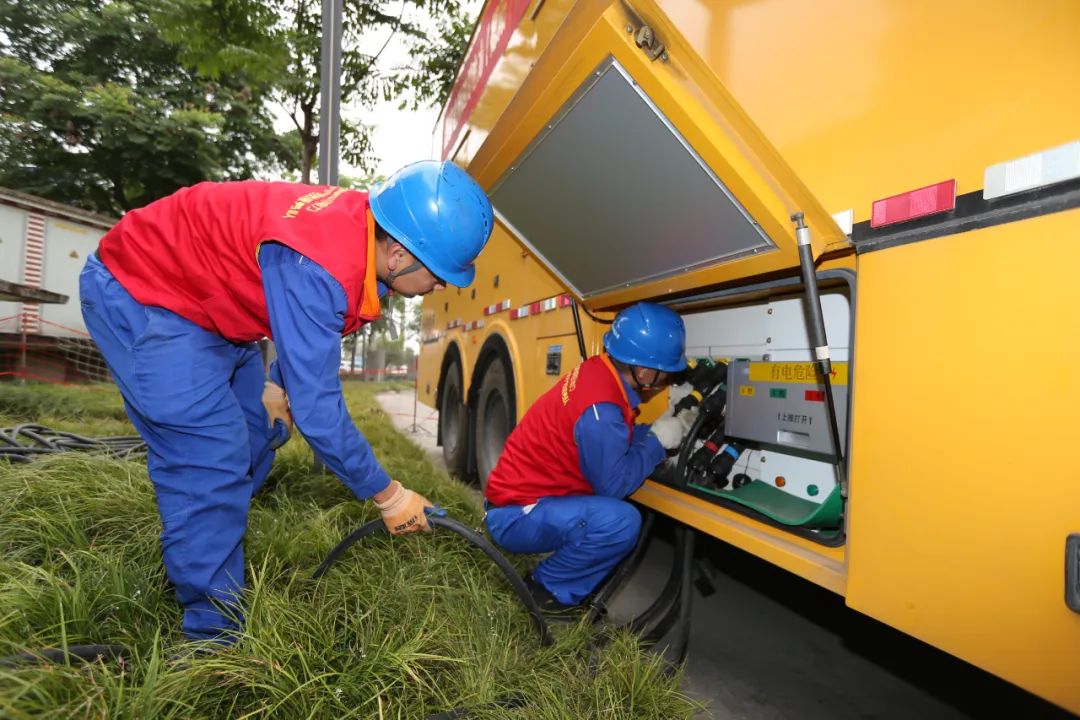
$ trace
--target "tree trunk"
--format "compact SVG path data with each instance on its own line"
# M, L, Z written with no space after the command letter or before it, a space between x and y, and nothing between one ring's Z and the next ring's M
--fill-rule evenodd
M358 338L354 332L353 341L351 350L351 354L349 375L351 376L355 374L355 363L357 351Z
M370 325L363 327L361 338L363 343L361 357L362 355L362 371L361 380L366 381L369 379L367 375L368 367L368 338Z

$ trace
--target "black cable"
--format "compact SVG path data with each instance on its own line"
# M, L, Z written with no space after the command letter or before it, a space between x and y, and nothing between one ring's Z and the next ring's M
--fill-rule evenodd
M519 599L528 612L540 636L541 644L545 646L552 644L553 640L539 607L524 582L504 556L479 534L454 520L432 514L428 519L429 524L435 528L444 528L457 534L485 553L499 568L510 583ZM313 573L312 579L320 579L332 566L352 545L368 536L385 529L385 525L380 518L369 522L349 535L336 546Z
M432 714L425 716L424 720L452 720L456 718L461 718L468 717L471 712L481 710L488 710L504 708L509 709L521 708L525 705L525 698L519 694L513 694L506 697L500 698L488 703L470 707L460 707L445 711Z
M679 665L685 659L688 648L690 632L690 621L693 587L694 565L694 555L697 533L693 528L685 526L680 528L683 536L679 542L681 553L679 560L682 570L680 591L678 598L678 610L673 623L667 628L674 631L673 644L665 648L665 654L674 655L672 667Z
M648 636L661 618L667 615L676 601L679 590L679 584L678 561L676 560L661 592L645 610L624 626L634 635Z
M69 432L56 430L38 424L28 423L9 428L0 428L0 459L6 459L13 462L29 462L42 455L69 451L100 452L122 458L146 452L146 445L139 436L120 436L96 438L84 436Z
M609 320L600 318L593 314L585 307L581 304L580 308L584 311L587 316L595 322L602 324L610 325L614 322L614 318Z
M689 458L690 452L701 428L707 418L707 414L702 410L698 415L686 436L680 446L676 468L676 481L682 486L686 486L689 480L686 476L686 464Z
M107 660L126 659L130 654L127 648L117 645L72 645L64 649L48 648L32 650L5 657L0 658L0 667L9 668L32 664L55 663L65 663L72 659L92 663L101 660Z
M583 361L588 359L586 346L583 334L583 330L579 312L579 305L576 300L571 299L571 304L576 336L580 354Z
M129 458L134 455L141 455L147 452L146 444L139 435L100 437L88 437L65 431L56 430L42 425L28 423L9 428L0 428L0 458L16 462L29 462L42 455L73 451L100 452L118 458ZM253 465L259 465L270 451L277 449L289 439L290 433L283 421L277 420L265 445L256 453Z
M655 521L655 512L650 510L646 512L638 538L634 548L628 556L622 560L597 592L593 595L591 612L604 611L607 603L618 591L629 577L634 573L645 555L652 536L651 530Z

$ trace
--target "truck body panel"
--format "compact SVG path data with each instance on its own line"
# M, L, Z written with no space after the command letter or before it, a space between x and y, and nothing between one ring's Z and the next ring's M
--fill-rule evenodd
M436 129L436 147L470 170L491 195L500 219L471 289L437 293L425 302L419 397L437 407L448 366L461 373L474 448L491 444L477 418L493 361L512 376L516 418L555 381L552 346L565 373L579 358L570 295L582 303L582 336L588 355L598 352L611 313L641 299L664 303L685 315L691 355L808 364L814 352L796 299L803 296L792 213L804 213L823 295L843 293L848 309L825 312L833 360L847 361L847 435L833 486L846 488L842 515L828 528L783 517L780 506L824 505L833 495L820 470L828 458L782 447L788 413L778 413L776 443L749 443L735 465L780 502L776 507L745 505L734 489L680 485L656 473L633 499L844 596L849 606L1080 713L1080 613L1065 601L1080 591L1066 586L1067 537L1080 531L1080 464L1068 451L1080 387L1069 367L1078 347L1072 274L1080 259L1080 154L1067 145L1080 139L1080 94L1070 91L1080 73L1080 5L1062 0L1023 5L994 2L730 0L695 4L678 0L494 2L486 4L460 83L471 102L448 105ZM729 224L717 215L715 247L700 221L711 207L678 204L702 188L723 188L746 214ZM701 162L701 183L664 162L648 161L671 151ZM727 246L728 236L757 227L772 247ZM1035 190L1004 197L983 194L989 180ZM679 393L649 402L641 420L656 418ZM662 266L665 245L679 261L650 277L647 268ZM664 218L664 233L649 225L649 210ZM1054 147L1055 155L1000 164ZM620 127L646 127L640 144ZM603 103L593 91L615 88ZM493 337L509 350L493 355ZM778 404L791 387L775 386ZM728 392L755 392L744 382ZM1065 181L1038 186L1054 174Z

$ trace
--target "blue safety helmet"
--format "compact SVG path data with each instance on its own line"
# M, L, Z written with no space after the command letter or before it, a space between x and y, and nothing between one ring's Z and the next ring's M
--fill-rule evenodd
M675 312L665 307L649 303L638 303L619 312L610 329L603 337L604 348L611 357L623 363L668 372L677 372L687 368L687 360L684 353L685 345L685 328L682 318Z
M410 164L397 171L384 183L375 187L368 197L371 211L378 224L435 275L442 280L460 287L468 286L475 277L474 260L481 251L489 238L493 227L493 212L491 204L483 190L466 172L451 162L427 160Z

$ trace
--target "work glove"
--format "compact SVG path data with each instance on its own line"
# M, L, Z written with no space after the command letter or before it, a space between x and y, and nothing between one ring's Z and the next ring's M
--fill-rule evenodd
M674 417L682 422L687 433L698 417L701 409L697 406L691 408L683 410L675 415Z
M389 498L382 502L375 501L375 505L379 509L385 524L390 533L394 535L402 535L422 530L431 532L424 509L434 505L423 496L405 488L398 481L392 481L393 492Z
M286 394L283 388L268 379L265 383L262 398L262 402L269 417L270 426L273 427L276 420L282 420L287 426L291 433L294 425Z
M649 432L655 436L660 442L663 447L668 450L673 450L679 447L687 429L680 417L667 417L656 420L650 427Z

